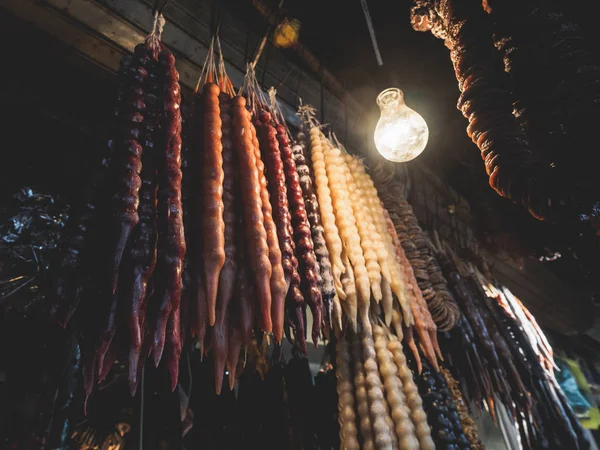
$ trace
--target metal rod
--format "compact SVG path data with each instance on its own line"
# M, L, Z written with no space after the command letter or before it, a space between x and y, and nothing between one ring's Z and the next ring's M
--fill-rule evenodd
M276 12L271 12L267 18L269 23L269 25L256 51L253 59L251 64L251 68L254 69L259 59L262 54L269 36L275 25L277 25L277 20L272 17ZM283 5L284 0L280 0L278 5L277 14Z
M258 47L256 52L250 65L252 69L255 69L255 67L260 57L261 56L267 41L269 35L271 30L271 27L269 27L266 32Z
M370 36L377 61L378 65L381 66L383 65L383 61L380 52L377 41L374 28L372 22L371 16L367 4L367 0L360 0L361 4L365 17Z

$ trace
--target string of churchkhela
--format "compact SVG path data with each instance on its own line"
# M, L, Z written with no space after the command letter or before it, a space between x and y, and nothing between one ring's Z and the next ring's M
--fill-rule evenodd
M287 432L271 437L281 449L289 439L311 449L317 439L329 443L322 448L426 450L484 449L471 413L489 412L496 420L501 405L513 422L523 448L587 448L582 429L555 380L552 348L530 313L513 294L490 276L482 256L476 263L459 258L450 244L424 230L403 194L404 186L383 164L370 165L345 147L335 134L316 119L316 111L309 104L298 107L296 129L287 122L274 88L265 93L250 64L238 91L228 76L218 36L213 38L200 76L183 115L181 88L174 55L160 42L164 19L157 13L152 33L120 62L110 159L77 220L62 239L50 302L54 321L76 333L81 349L86 401L105 389L111 371L124 370L131 394L136 394L148 366L165 368L171 392L181 384L189 353L198 351L209 363L211 401L231 395L237 381L250 445L261 441L260 431L276 424ZM517 117L513 116L511 81L493 44L489 22L503 7L489 15L479 5L449 1L416 3L412 20L416 29L429 29L449 46L461 92L459 106L469 121L468 133L481 150L492 186L502 195L524 204L540 219L587 212L592 202L541 152L531 147ZM326 347L321 374L329 384L329 395L313 396L308 354L309 344ZM292 358L285 362L281 352L285 338L292 344ZM263 404L258 393L263 382L270 388ZM329 432L309 417L320 414ZM87 434L80 430L73 435L84 445ZM262 411L251 415L249 405Z

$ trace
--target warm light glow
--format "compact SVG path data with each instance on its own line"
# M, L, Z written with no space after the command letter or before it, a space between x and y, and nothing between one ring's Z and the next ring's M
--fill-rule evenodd
M429 131L426 122L420 115L405 104L402 91L396 88L390 88L381 92L377 98L377 103L381 111L381 116L376 127L374 137L376 148L381 155L388 160L395 162L406 162L412 160L421 154L425 148L428 140Z

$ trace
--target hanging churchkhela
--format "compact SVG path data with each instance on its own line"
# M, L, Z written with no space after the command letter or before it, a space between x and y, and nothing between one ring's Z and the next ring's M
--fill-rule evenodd
M313 175L307 159L308 145L305 134L301 131L296 136L296 140L292 148L293 156L299 179L299 183L302 190L302 195L314 247L314 252L317 258L318 262L320 280L322 284L322 294L325 323L330 327L334 300L336 295L329 252L326 245L318 201L314 189ZM339 299L337 301L339 305Z
M313 316L312 338L314 343L318 342L323 321L323 296L324 282L316 255L306 207L295 157L293 153L289 137L290 133L285 124L285 120L275 97L276 91L272 87L269 92L271 109L276 125L277 136L283 164L286 182L293 234L301 279L301 290Z
M411 13L413 28L418 31L432 31L434 35L444 39L446 45L451 51L451 57L461 93L457 106L469 121L467 132L480 149L489 178L490 185L501 195L525 206L536 218L552 220L593 216L598 205L597 194L582 186L577 178L563 167L555 164L538 150L531 147L525 133L512 113L513 98L509 76L505 73L501 58L493 46L491 24L481 5L475 2L428 0L415 0Z
M177 379L177 368L181 348L179 323L183 260L186 249L184 237L181 195L181 117L179 107L181 98L174 56L159 42L164 19L157 14L153 31L143 43L136 46L134 53L123 58L118 76L119 84L114 132L111 144L113 155L108 171L108 192L110 200L95 206L90 203L63 254L69 270L77 264L82 275L92 273L90 263L100 261L103 267L91 276L82 276L79 282L85 285L74 285L73 278L59 274L52 309L56 320L65 326L81 298L81 313L75 315L76 328L81 333L86 393L90 394L95 378L102 380L123 350L128 349L129 377L133 392L137 387L139 371L151 352L157 365L165 348L174 386ZM109 228L106 239L84 244L83 239L88 240L88 221L94 215L95 227L105 223ZM94 258L85 252L88 247L95 252ZM69 292L70 304L66 303L65 292Z
M325 238L330 254L338 254L344 271L339 274L339 287L333 279L337 295L333 299L334 323L341 329L346 323L353 329L363 328L366 333L371 333L371 322L369 315L382 309L385 325L393 325L399 335L403 335L416 360L421 360L413 332L415 328L425 356L434 367L438 368L437 357L441 356L436 335L437 328L409 267L394 229L390 226L387 213L379 199L375 186L360 160L347 154L339 142L325 138L314 120L308 107L301 107L300 113L310 130L311 138L310 154L311 153L321 216L324 222ZM336 235L338 229L346 230ZM336 311L337 303L341 308Z
M473 420L470 415L468 407L461 392L459 384L453 377L450 371L443 367L440 372L449 391L452 402L455 404L463 430L472 450L484 450L485 448L479 437L475 422Z
M440 331L446 331L454 327L459 319L459 312L458 307L452 295L448 289L440 268L431 253L428 239L420 227L410 205L404 200L401 187L394 179L393 172L386 170L384 165L378 164L373 171L373 176L384 205L402 246L402 252L409 261L418 284L419 298L424 298L435 323Z
M433 450L435 447L421 399L402 350L402 345L396 336L392 335L380 324L373 322L372 326L373 334L365 332L359 333L348 332L345 336L339 336L337 343L337 370L339 405L340 439L343 448L351 449L368 448L398 448L402 450Z

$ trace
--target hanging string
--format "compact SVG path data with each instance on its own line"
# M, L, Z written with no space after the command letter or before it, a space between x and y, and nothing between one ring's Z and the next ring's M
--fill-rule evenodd
M242 87L240 88L239 95L244 95L247 100L247 105L253 114L257 114L260 108L261 109L269 110L269 104L267 96L261 88L257 80L255 71L250 63L248 63L246 73Z
M213 76L216 78L214 63L214 44L215 38L213 35L208 51L207 56L204 62L202 70L197 82L194 92L195 93L199 92L199 88L208 82L212 82Z
M276 98L277 90L272 86L268 91L269 98L270 102L271 111L274 117L276 122L282 125L286 131L287 135L291 140L291 134L288 126L286 122L282 111Z
M310 105L304 105L301 98L299 98L299 105L297 115L300 116L301 120L305 123L310 127L318 125L316 118L316 109Z
M273 25L269 25L256 51L252 60L251 65L252 69L255 69L259 59L265 47L267 40L273 29ZM280 12L284 2L284 0L280 0L277 9L277 15ZM275 14L274 10L268 18L268 22L272 21L271 20L271 16Z
M233 97L235 93L232 82L227 74L224 59L219 36L216 36L217 50L219 55L218 70L218 74L219 86L222 91Z
M156 59L160 50L162 45L161 41L163 29L166 21L164 17L160 11L156 10L154 14L154 18L151 32L148 36L145 41L148 46L152 49L154 58Z

